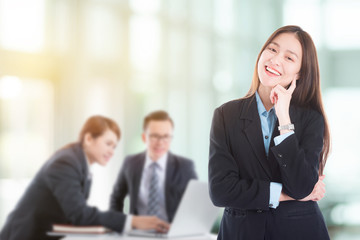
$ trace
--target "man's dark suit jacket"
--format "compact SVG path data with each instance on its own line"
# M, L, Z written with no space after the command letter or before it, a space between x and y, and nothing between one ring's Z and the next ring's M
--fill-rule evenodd
M11 240L46 239L46 232L51 230L52 223L58 223L80 225L102 225L116 231L121 232L125 222L126 216L121 213L113 211L103 212L94 207L90 207L85 204L89 194L91 182L88 177L88 168L83 150L80 144L76 143L68 146L56 152L44 165L37 174L18 203L15 209L9 216L0 234L0 240Z
M129 194L130 200L130 213L138 216L137 204L142 174L146 156L145 152L139 153L139 154L127 156L125 159L114 187L111 197L110 206L112 210L123 212L124 203L124 199L128 193ZM197 175L194 168L194 163L189 159L168 152L165 181L165 202L167 215L170 222L172 221L188 182L191 179L197 179Z
M271 239L280 240L287 239L291 240L298 239L315 240L329 239L323 217L316 202L310 201L306 202L292 201L281 202L276 209L269 208L270 182L278 182L283 184L283 191L294 199L302 199L311 193L318 179L319 155L323 147L324 121L322 115L316 111L297 107L291 105L289 110L291 121L295 126L295 134L289 136L278 145L274 146L273 137L280 135L276 126L271 141L268 158L265 152L262 130L255 97L251 98L235 100L224 104L215 110L213 118L210 136L209 179L210 197L216 206L225 207L224 213L221 224L218 239L229 240L258 240Z

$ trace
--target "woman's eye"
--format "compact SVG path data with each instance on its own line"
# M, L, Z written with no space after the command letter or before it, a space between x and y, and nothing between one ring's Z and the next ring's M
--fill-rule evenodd
M276 52L276 49L269 47L268 48L269 50L273 52Z
M292 61L294 60L290 57L286 57L288 60Z

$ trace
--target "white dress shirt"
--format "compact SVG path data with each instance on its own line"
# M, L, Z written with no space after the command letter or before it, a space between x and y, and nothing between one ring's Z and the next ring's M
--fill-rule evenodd
M151 173L150 168L150 164L154 162L147 153L141 179L139 194L138 203L138 215L147 215L147 207L149 192L148 190L149 188ZM168 154L166 153L160 158L156 161L158 165L156 172L158 176L159 184L159 190L160 194L159 201L160 206L159 209L159 216L163 221L168 221L168 218L166 210L165 197L165 184L166 170L167 158Z
M255 94L256 96L257 106L260 119L261 123L262 131L264 138L263 138L266 155L268 156L269 149L271 137L274 129L277 118L274 106L268 112L265 108L259 95L257 90ZM279 200L282 189L282 184L275 182L270 182L270 187L269 208L277 208L279 204ZM278 145L289 136L295 133L292 130L291 132L277 136L273 139L276 147Z
M132 221L132 215L128 214L130 215L127 215L124 226L123 231L123 233L129 233L127 232L131 231L132 227L131 225ZM87 175L88 180L91 180L92 178L92 163L91 165L86 155L84 153L88 169L88 177Z

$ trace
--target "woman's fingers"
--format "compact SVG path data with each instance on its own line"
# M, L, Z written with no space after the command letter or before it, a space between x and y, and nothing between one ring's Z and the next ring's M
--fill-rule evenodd
M270 95L270 99L272 103L272 104L276 104L279 99L279 95L284 94L286 94L287 93L285 88L280 85L277 85L273 88L272 89Z
M292 81L290 86L287 91L288 91L288 93L292 94L294 91L296 87L296 78L294 78L293 81Z
M274 90L274 87L271 91L270 96L270 100L272 104L275 104L277 99L277 95Z
M271 91L270 95L270 99L272 104L276 104L279 99L279 95L282 95L287 94L287 90L285 88L280 85L276 85Z
M325 195L326 191L325 184L323 181L323 180L325 177L323 174L321 177L320 175L317 183L316 183L312 192L305 198L300 201L318 201L322 199Z
M314 193L314 197L316 200L314 201L318 201L322 199L325 195L326 190L325 187L325 183L321 180L325 178L323 177L319 177L319 179L316 185L315 184Z

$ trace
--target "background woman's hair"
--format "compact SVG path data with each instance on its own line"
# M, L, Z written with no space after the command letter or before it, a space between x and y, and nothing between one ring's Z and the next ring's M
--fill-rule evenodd
M321 113L324 118L324 134L323 147L319 161L319 173L322 174L331 148L330 132L327 118L325 113L321 95L320 82L320 74L317 53L316 48L310 35L298 26L288 25L280 28L275 31L264 44L257 58L251 86L245 97L246 98L253 96L257 90L260 84L259 76L257 71L259 59L262 53L269 44L279 35L283 33L293 33L301 44L303 53L302 58L301 66L299 74L299 80L296 84L296 88L292 96L291 103L297 106L314 109L320 113Z
M98 115L90 117L86 122L85 122L79 135L79 141L82 145L85 135L85 134L90 133L93 138L95 138L101 136L106 130L110 130L114 132L119 140L120 140L121 134L120 129L116 122L109 118L102 116Z

